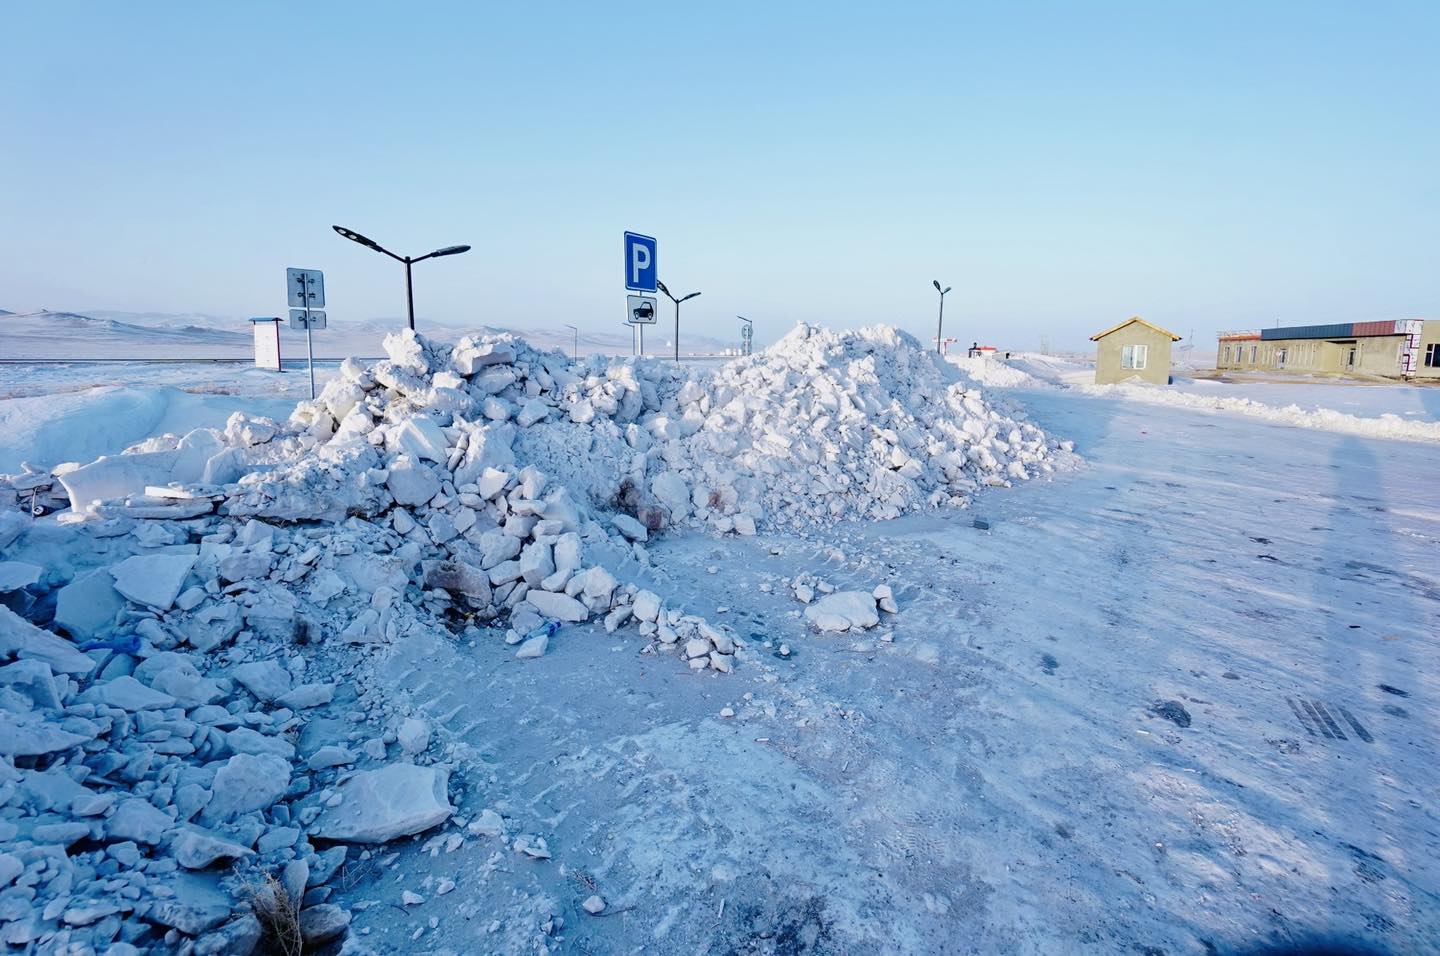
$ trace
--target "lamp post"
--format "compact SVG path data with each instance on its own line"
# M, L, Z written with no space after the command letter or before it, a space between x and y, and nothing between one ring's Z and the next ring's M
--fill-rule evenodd
M701 294L700 292L693 292L678 298L671 293L663 282L657 281L657 286L660 291L672 300L675 305L675 328L674 351L674 360L678 363L679 355L678 341L680 304Z
M341 236L404 263L406 272L407 307L409 328L413 331L415 327L412 276L411 269L413 264L432 258L461 254L471 249L470 245L458 245L443 247L418 257L400 256L384 248L374 241L345 227L335 225L331 227Z
M948 286L942 288L938 280L933 280L932 284L940 296L939 305L939 316L937 326L937 333L936 342L937 354L943 355L942 345L944 296L952 289Z
M567 324L564 326L574 331L574 361L578 363L578 327Z

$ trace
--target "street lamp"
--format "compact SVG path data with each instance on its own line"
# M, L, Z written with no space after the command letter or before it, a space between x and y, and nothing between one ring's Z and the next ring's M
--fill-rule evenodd
M457 245L444 247L419 257L400 256L384 248L371 239L345 227L335 225L331 227L341 236L404 263L406 271L406 281L408 320L409 328L413 331L415 327L411 270L412 264L432 258L461 254L471 249L470 245Z
M944 297L952 288L948 286L942 288L938 280L933 280L932 284L940 296L939 307L939 318L937 326L937 336L936 340L937 354L943 355L942 347L943 319L943 313Z
M670 292L663 282L657 282L658 290L669 297L675 305L675 327L674 360L678 363L679 355L678 341L680 304L701 294L697 291L677 298Z
M574 333L575 338L574 351L574 361L578 363L578 327L572 325L566 324L565 327L570 328Z

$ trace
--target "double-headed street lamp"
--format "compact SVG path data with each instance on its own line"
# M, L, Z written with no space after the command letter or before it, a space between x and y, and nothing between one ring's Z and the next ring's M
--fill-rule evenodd
M693 292L678 298L671 293L663 282L657 282L658 290L669 297L675 305L675 326L674 359L677 363L679 358L678 337L680 304L701 294L700 292Z
M413 264L427 259L464 253L472 248L468 245L457 245L444 247L418 257L400 256L384 248L371 239L345 227L335 225L331 227L341 236L388 256L405 264L408 319L409 328L413 331L415 326L411 269Z
M944 297L952 288L948 286L942 288L938 280L933 280L933 285L940 297L939 306L939 319L937 325L937 336L936 340L937 354L943 355L942 345L943 323L943 313Z

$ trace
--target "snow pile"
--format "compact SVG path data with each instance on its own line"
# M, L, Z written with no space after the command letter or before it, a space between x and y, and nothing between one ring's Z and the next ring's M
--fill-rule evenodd
M957 356L947 356L947 361L959 369L969 378L978 384L988 387L1008 388L1017 387L1039 387L1046 384L1025 371L1012 365L1008 361L993 357L979 356Z
M1068 383L1079 384L1093 380L1095 365L1094 357L1073 355L1053 355L1035 352L1017 352L1012 354L1007 364L1010 368L1024 373L1041 383L1060 384Z
M972 490L1049 470L1055 453L1039 430L997 414L960 376L906 336L886 327L841 334L801 326L775 348L711 374L643 360L570 362L505 335L440 345L407 332L386 338L387 360L368 368L349 359L317 400L299 403L286 422L236 412L224 427L150 439L114 456L0 477L0 811L0 887L15 881L25 898L0 911L0 937L13 946L82 952L112 947L207 953L247 951L261 932L255 887L289 900L314 944L346 934L349 914L326 900L352 843L381 843L448 825L446 843L506 837L503 820L466 825L450 802L449 742L391 697L378 665L406 634L447 631L473 642L489 632L523 660L540 657L565 624L599 620L607 632L635 626L650 653L669 653L691 670L727 672L749 652L733 633L618 578L630 564L647 565L650 534L672 524L751 535L763 521L804 527L843 516L892 516L914 507L962 502ZM896 606L884 589L827 594L808 616L820 630L864 630ZM543 842L519 838L515 852L547 855Z
M801 324L771 348L723 367L709 380L688 380L674 397L674 409L664 408L647 422L647 431L661 447L646 450L651 495L674 521L688 521L747 533L761 518L800 530L846 518L889 519L916 508L964 504L980 486L1002 486L1053 470L1057 451L1069 453L1071 445L1050 443L1038 428L998 413L973 386L911 336L892 327L874 326L854 332L837 332Z
M1390 413L1374 417L1359 416L1319 406L1308 410L1294 404L1276 406L1241 397L1202 395L1177 391L1163 386L1146 386L1125 384L1107 385L1077 385L1082 392L1102 396L1113 396L1155 404L1235 413L1279 424L1322 430L1371 438L1440 443L1440 422L1408 420Z

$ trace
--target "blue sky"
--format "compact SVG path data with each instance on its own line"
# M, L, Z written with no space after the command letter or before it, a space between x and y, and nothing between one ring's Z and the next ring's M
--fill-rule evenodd
M416 267L417 310L424 320L619 330L623 312L621 233L628 228L659 237L661 276L675 291L704 291L684 308L685 329L734 338L737 312L756 319L758 340L770 340L801 319L848 327L882 320L933 337L934 277L955 287L946 303L947 332L1010 347L1083 347L1088 334L1134 312L1203 341L1215 328L1440 315L1440 94L1440 4L1383 3L505 4L55 3L9 8L0 89L0 308L92 308L255 315L279 312L287 264L325 269L332 321L404 314L401 267L333 235L330 224L346 224L403 253L468 242L473 252Z

